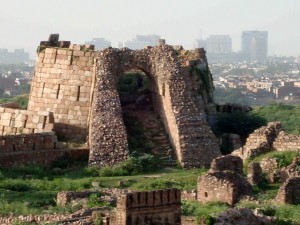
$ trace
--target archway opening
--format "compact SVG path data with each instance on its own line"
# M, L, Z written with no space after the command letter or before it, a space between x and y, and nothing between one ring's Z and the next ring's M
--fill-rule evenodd
M155 104L152 100L156 94L156 84L152 77L148 75L144 72L138 69L127 71L118 78L118 89L122 110L123 120L126 128L128 141L129 151L131 154L140 153L144 153L151 154L163 159L168 157L168 151L171 147L168 135L165 131L163 123L159 116L155 111Z

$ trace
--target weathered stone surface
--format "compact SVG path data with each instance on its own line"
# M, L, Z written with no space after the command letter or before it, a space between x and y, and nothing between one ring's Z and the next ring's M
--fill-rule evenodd
M267 174L267 177L266 177L269 183L276 183L278 180L278 174L277 172L279 167L279 163L278 163L277 159L268 157L268 158L261 160L260 165L261 168L263 173Z
M197 190L183 190L185 191L181 191L181 200L186 201L197 200Z
M251 163L248 167L248 171L247 178L250 184L255 185L259 184L262 180L263 176L262 178L262 169L260 165L260 163L254 162L255 163Z
M229 171L219 171L215 172L209 173L203 176L199 177L197 187L197 200L204 203L209 202L218 201L228 203L229 205L233 205L238 202L239 199L243 196L251 195L252 191L252 187L248 181L243 177L235 172Z
M230 209L221 214L216 217L216 222L213 224L218 225L275 225L276 223L275 218L267 216L265 216L261 213L259 213L250 209L244 208L240 208L242 209Z
M298 156L294 158L292 164L286 167L282 168L278 171L280 178L281 183L287 182L286 181L287 179L293 177L300 177L300 157Z
M223 171L228 170L241 174L243 173L243 160L239 157L237 156L227 155L225 156L221 156L214 159L213 160L211 163L211 165L210 172L219 171Z
M173 189L167 189L169 190L164 190L144 192L139 192L123 195L118 198L116 211L114 217L112 216L110 221L112 225L133 225L137 224L142 225L150 224L177 225L181 225L181 216L180 191Z
M247 139L246 143L242 148L237 150L232 153L232 155L236 155L242 157L240 158L245 159L249 157L253 157L265 152L272 151L273 149L273 143L276 138L282 130L282 126L281 123L277 122L271 122L266 126L264 126L256 130L251 134L249 136Z
M69 139L79 139L84 140L89 136L90 154L89 165L112 166L126 159L128 155L127 135L121 112L120 98L117 89L117 82L120 75L132 69L142 70L150 79L150 89L155 110L162 120L178 159L183 167L208 167L213 158L220 155L219 143L208 124L207 119L210 113L217 111L213 102L213 85L211 73L200 75L200 71L209 71L204 49L197 49L193 51L186 51L182 48L177 48L164 44L155 47L134 51L127 49L118 49L108 48L98 52L93 50L93 46L71 44L67 46L58 40L58 35L51 35L48 41L42 42L39 49L28 107L29 111L48 111L53 112L55 120L55 132L59 135Z
M112 166L127 158L128 150L125 127L122 118L120 101L116 85L120 75L129 70L138 68L143 71L149 76L151 92L155 110L161 117L170 138L171 143L176 151L177 158L184 167L193 167L208 166L213 158L220 155L218 141L212 132L206 120L202 115L204 114L204 103L201 97L201 102L192 97L199 95L195 87L199 88L199 84L193 84L190 71L191 67L182 67L175 51L172 46L162 45L161 46L134 51L127 49L116 49L110 48L103 50L96 54L96 77L95 86L91 111L91 122L89 139L91 150L89 164L99 166L108 165ZM197 61L193 66L197 65Z
M300 135L295 135L289 134L283 131L282 130L274 141L273 146L277 151L300 151Z
M281 186L277 194L276 199L278 201L282 203L293 204L300 204L300 177L290 177L292 178L288 178L285 183Z

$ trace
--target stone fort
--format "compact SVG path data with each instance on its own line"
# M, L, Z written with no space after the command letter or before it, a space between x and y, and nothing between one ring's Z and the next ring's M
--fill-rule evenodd
M53 149L57 151L58 145L56 135L66 138L87 141L89 148L89 165L112 166L126 159L129 153L126 128L124 124L119 94L117 88L117 83L120 76L131 70L139 70L148 77L154 111L161 119L177 158L183 167L208 167L212 159L220 155L218 139L214 135L208 122L213 118L216 112L216 106L213 100L213 84L204 49L185 50L180 46L169 46L161 39L159 45L138 50L108 48L100 51L95 51L93 45L80 45L72 44L68 41L59 41L59 35L50 35L48 42L43 40L37 50L37 59L29 98L29 102L27 110L0 108L0 138L2 142L0 146L0 152L14 152L23 151L23 146L29 146L29 150L42 149Z

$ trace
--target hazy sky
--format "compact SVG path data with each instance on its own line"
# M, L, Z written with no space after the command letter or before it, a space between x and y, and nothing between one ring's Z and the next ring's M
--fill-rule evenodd
M1 5L0 10L0 48L7 48L11 51L15 48L22 48L33 53L41 40L47 40L50 33L60 33L60 40L68 40L74 43L81 44L95 37L104 37L113 43L134 38L135 34L158 34L165 38L168 44L181 44L187 49L192 48L194 39L201 37L205 38L212 34L226 34L232 37L234 51L240 50L240 40L241 32L245 30L269 30L269 54L300 56L300 0L18 0L0 0Z

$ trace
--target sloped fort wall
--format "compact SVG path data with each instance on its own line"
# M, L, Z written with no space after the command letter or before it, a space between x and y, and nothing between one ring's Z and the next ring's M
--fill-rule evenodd
M138 69L142 71L149 77L152 96L155 110L162 119L178 159L184 167L192 167L209 166L210 161L220 154L219 150L218 141L212 132L207 122L207 115L214 113L214 104L212 100L212 92L213 88L211 76L208 69L205 53L202 48L194 51L187 51L167 45L162 45L141 50L119 49L108 48L101 51L93 51L93 46L85 45L72 45L68 42L53 42L41 42L31 90L28 109L32 111L48 111L53 112L55 123L55 133L70 139L74 138L85 139L89 136L90 155L89 164L98 166L113 165L127 158L128 154L127 136L121 112L121 106L117 86L118 77L130 69Z

